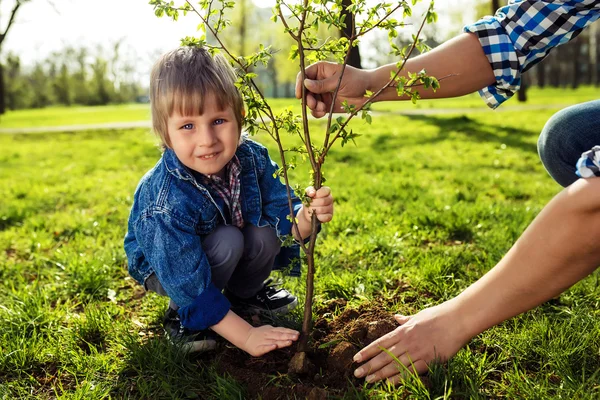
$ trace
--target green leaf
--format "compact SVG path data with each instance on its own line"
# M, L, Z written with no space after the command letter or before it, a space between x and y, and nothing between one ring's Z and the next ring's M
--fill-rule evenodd
M328 342L322 344L317 348L321 349L325 349L329 347L332 347L343 341L343 339L335 339Z

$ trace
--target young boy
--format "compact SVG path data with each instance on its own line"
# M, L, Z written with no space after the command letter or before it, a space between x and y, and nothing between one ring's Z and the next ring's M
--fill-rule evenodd
M160 160L142 179L136 189L125 241L130 274L147 289L170 297L170 304L164 319L167 334L179 341L190 351L205 351L215 347L213 331L252 355L257 356L289 345L298 338L298 332L290 329L270 326L252 327L230 309L231 304L265 312L284 313L297 305L297 299L284 289L277 289L264 283L279 258L278 268L289 266L291 258L299 255L297 245L291 255L288 247L280 250L282 237L292 233L286 187L275 174L278 167L270 158L265 147L241 136L243 101L235 85L236 78L233 70L222 55L211 56L204 47L181 47L165 54L156 63L151 74L150 93L153 127L162 144L164 152ZM329 188L323 187L317 191L307 187L307 195L312 198L310 208L304 207L297 197L292 198L299 231L293 235L299 241L309 237L311 213L315 213L320 222L329 222L333 215L333 200Z

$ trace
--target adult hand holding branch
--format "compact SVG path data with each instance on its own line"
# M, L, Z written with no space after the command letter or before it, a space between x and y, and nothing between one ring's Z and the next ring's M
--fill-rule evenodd
M312 115L318 119L329 113L333 97L333 93L338 84L340 74L342 73L342 64L323 61L311 65L306 68L306 78L303 83L308 90L306 95L307 103ZM361 106L367 99L364 96L366 91L370 89L370 84L369 80L371 76L369 71L355 68L351 66L347 65L344 72L344 77L340 85L338 95L335 101L333 112L343 112L342 105L343 101L347 101L351 105ZM296 97L301 99L302 89L301 75L298 74L296 84Z
M444 79L443 83L437 91L425 90L419 92L421 98L428 99L460 96L471 93L483 87L493 84L495 80L493 71L477 37L472 34L464 33L429 52L408 60L400 76L406 77L408 72L416 72L425 70L428 75ZM369 99L365 96L367 91L375 93L389 82L392 73L398 70L395 63L370 70L362 70L346 65L334 105L333 112L338 113L343 111L341 104L346 101L351 105L360 106ZM314 117L321 118L330 112L333 94L342 71L342 65L325 61L320 61L306 68L306 77L305 81L307 105ZM389 87L372 101L409 100L408 96L398 96L396 87ZM295 98L302 98L301 74L297 74ZM461 53L461 58L455 55Z

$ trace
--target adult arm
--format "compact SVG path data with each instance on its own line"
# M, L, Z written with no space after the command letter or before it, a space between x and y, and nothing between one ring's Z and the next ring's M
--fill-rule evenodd
M600 18L600 0L573 0L569 1L537 0L512 0L510 4L498 10L494 16L486 17L475 23L465 27L465 32L428 53L408 60L401 75L423 69L430 75L444 79L438 91L420 90L421 98L435 98L459 96L479 90L482 97L490 107L495 108L512 96L520 88L521 74L546 57L551 49L574 38L587 26ZM348 66L334 108L334 112L341 112L340 102L347 100L350 104L361 105L366 100L363 96L366 90L376 92L389 80L390 72L397 70L395 63L373 70L358 70ZM341 68L339 64L321 62L308 66L305 86L311 93L307 93L307 103L314 116L321 117L328 111L332 101L332 92L336 87ZM407 97L397 97L393 89L388 89L376 101L395 100L405 100ZM296 88L296 97L301 99L301 82L298 76Z
M454 97L471 93L495 82L493 71L475 35L464 33L422 55L408 60L400 76L407 76L407 72L417 72L424 69L428 74L440 78L446 76L438 91L427 90L419 91L423 99ZM363 96L367 90L376 92L389 82L391 73L398 70L395 63L369 70L362 70L347 65L334 107L334 112L343 112L341 105L343 101L360 107L367 99ZM339 64L324 61L313 64L306 69L307 78L304 82L307 92L307 104L315 117L321 117L329 112L334 91L343 67ZM391 87L384 90L374 101L405 100L409 97L398 97L396 89ZM301 80L299 75L296 84L296 97L301 99Z
M597 200L600 195L600 179L580 179L557 195L541 212L500 262L480 279L456 297L439 305L424 310L411 317L397 316L397 320L402 325L361 350L355 357L355 361L364 363L354 372L357 377L367 376L367 380L371 382L386 378L395 383L402 379L398 366L382 348L389 349L409 370L414 368L419 374L427 371L427 364L437 359L443 361L451 357L474 336L503 321L528 310L556 296L595 270L600 263L600 247L597 241L600 234L600 205Z

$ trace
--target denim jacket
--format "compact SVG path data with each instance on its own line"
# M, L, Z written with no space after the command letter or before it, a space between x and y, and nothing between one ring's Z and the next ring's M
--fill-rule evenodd
M205 329L219 322L228 312L230 304L224 295L211 283L211 269L201 244L204 237L213 232L217 225L225 223L222 201L213 198L208 191L179 160L171 149L166 149L158 163L141 180L135 192L124 243L128 259L130 275L142 284L154 272L168 295L179 307L179 313L183 326L195 330ZM241 203L244 222L260 227L269 226L274 227L280 238L291 233L292 225L288 218L289 210L286 187L274 173L279 167L270 159L266 147L246 138L235 151L241 165ZM299 276L299 246L282 247L274 267L283 268L292 266L291 274ZM301 208L301 201L293 196L294 214Z

